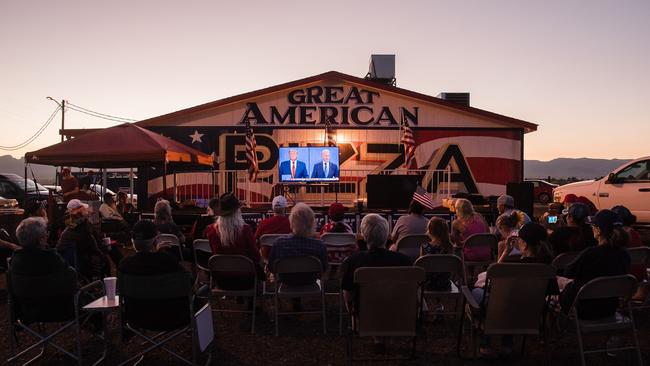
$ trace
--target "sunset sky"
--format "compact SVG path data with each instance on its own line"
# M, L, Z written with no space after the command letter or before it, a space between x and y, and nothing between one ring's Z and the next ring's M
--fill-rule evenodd
M650 154L650 1L368 1L95 1L29 1L7 0L0 2L0 125L3 131L0 146L11 146L22 142L37 131L57 105L45 96L68 100L77 105L108 114L135 119L149 118L195 105L333 70L361 77L365 75L371 53L396 53L398 87L436 96L440 91L469 91L473 106L539 124L539 131L526 135L525 158L547 160L559 157L634 158ZM59 117L26 149L0 153L18 155L58 142ZM66 115L66 128L106 127L116 123L69 111Z

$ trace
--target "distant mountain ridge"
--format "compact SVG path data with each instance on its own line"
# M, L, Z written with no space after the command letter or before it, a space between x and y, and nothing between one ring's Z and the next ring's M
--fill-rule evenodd
M631 160L629 159L602 159L580 158L558 158L549 161L529 160L525 160L524 165L524 174L525 178L545 178L549 177L562 179L564 178L575 177L579 179L592 179L606 175L614 169Z
M524 174L526 178L562 178L575 177L581 179L591 179L605 175L612 171L612 170L630 160L628 159L610 159L570 158L558 158L549 161L529 160L525 160L524 165ZM9 155L0 156L0 173L11 173L24 176L24 162L23 158L17 159ZM49 182L54 180L55 168L53 167L41 165L30 165L31 169L28 174L31 179L31 170L39 181Z

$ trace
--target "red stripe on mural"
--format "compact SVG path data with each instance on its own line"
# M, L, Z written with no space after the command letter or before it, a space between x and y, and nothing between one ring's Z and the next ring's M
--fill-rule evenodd
M469 157L466 158L475 179L477 183L487 183L504 185L510 182L516 182L520 180L521 165L518 160L486 157Z
M433 140L442 138L457 137L494 137L515 140L520 140L520 134L518 131L508 130L420 130L416 129L414 132L416 145Z

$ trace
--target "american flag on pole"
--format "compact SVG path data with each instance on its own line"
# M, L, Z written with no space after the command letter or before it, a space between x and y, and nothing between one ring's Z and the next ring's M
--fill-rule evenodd
M404 146L404 166L407 170L410 168L414 159L415 151L415 143L413 133L406 120L402 113L401 118L401 123L402 135L401 142Z
M325 146L336 146L336 133L332 127L331 120L332 122L332 116L328 116L325 121Z
M246 158L249 165L249 180L252 181L256 180L259 169L256 148L256 141L254 133L248 118L245 118L246 138L245 142L246 148Z
M412 199L421 204L426 208L433 209L435 206L430 194L422 187L418 185L413 195Z

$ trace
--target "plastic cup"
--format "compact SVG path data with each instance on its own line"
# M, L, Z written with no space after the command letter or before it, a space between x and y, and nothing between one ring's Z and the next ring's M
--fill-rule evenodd
M102 239L103 245L108 248L109 246L110 248L111 242L111 241L110 237L106 237Z
M107 277L102 281L104 281L105 291L106 295L109 300L114 300L116 295L116 282L117 278L115 277Z

